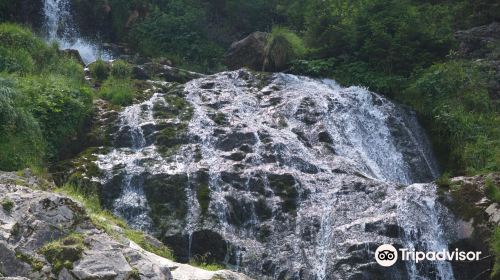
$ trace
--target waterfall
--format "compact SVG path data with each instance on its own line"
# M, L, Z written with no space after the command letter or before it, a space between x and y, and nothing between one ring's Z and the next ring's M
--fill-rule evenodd
M436 199L433 184L424 184L434 180L439 173L425 134L411 111L361 87L342 87L332 80L320 80L286 74L268 75L241 70L221 73L188 82L180 92L159 91L144 102L127 107L120 113L113 136L115 143L110 153L98 155L97 165L106 172L101 182L111 190L116 188L120 191L112 199L112 207L134 227L147 229L165 239L188 259L195 255L203 255L208 246L212 253L226 252L216 260L259 279L275 279L301 277L305 279L345 279L361 275L376 275L390 279L422 279L436 275L442 279L454 279L449 263L428 263L425 268L408 265L387 270L378 270L373 257L373 245L386 243L431 250L446 248L448 240L443 236L440 215L447 215ZM193 111L183 136L175 148L177 152L165 155L159 152L162 143L158 141L159 134L167 127L184 125L180 115L156 113L180 105L175 100L182 95ZM224 240L225 246L215 247L213 239L202 239L208 231ZM143 194L146 186L161 193ZM161 212L150 219L153 209ZM200 184L200 173L208 178ZM207 189L200 195L203 183Z
M102 50L95 44L81 37L76 26L73 22L71 12L71 0L44 0L43 11L45 19L44 27L46 31L46 39L50 42L58 42L60 49L74 49L78 50L85 64L88 64L100 58L107 60L111 59L110 54Z

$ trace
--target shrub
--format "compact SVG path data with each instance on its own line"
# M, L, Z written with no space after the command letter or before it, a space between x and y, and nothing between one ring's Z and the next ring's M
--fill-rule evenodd
M498 170L500 166L500 119L486 88L486 74L477 67L468 63L460 61L451 61L446 63L436 64L422 72L404 93L403 100L417 110L423 118L424 124L430 132L431 138L438 156L447 171L460 174L475 174Z
M110 74L112 75L110 76L116 79L126 79L130 78L131 72L132 70L130 65L126 62L122 60L115 60L117 61L113 61Z
M102 81L106 80L109 75L110 69L109 64L102 60L100 59L89 65L89 69L92 77L96 80L98 81Z
M274 27L268 39L265 49L265 55L264 68L265 70L276 71L284 70L288 66L292 60L302 57L306 53L306 49L301 39L294 33L286 28Z
M117 79L111 78L106 80L102 86L100 90L100 94L103 99L107 100L116 105L128 105L132 103L135 93L135 88L130 80L122 79Z

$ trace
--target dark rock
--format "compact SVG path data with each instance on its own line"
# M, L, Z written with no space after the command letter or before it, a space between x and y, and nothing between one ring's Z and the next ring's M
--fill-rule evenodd
M372 232L385 236L392 238L398 238L403 231L400 226L399 226L395 224L387 224L382 221L376 221L378 222L369 223L365 224L365 231L368 232Z
M298 192L296 188L297 183L293 175L289 174L269 174L268 178L271 189L282 199L283 212L295 212L297 207L298 197Z
M458 53L462 56L468 58L477 58L500 59L500 53L494 49L498 47L498 43L500 39L500 23L494 22L490 24L476 27L466 30L457 31L454 35L459 43Z
M318 134L318 141L321 142L332 144L333 142L333 140L330 135L327 131L323 131Z
M254 32L245 38L232 44L225 57L225 62L229 69L234 70L244 67L247 67L254 70L259 71L263 69L264 62L265 50L266 45L269 34L262 32Z
M132 69L132 73L131 77L134 79L141 80L147 80L151 78L148 74L142 67L138 66L133 66Z
M245 144L247 145L251 145L256 144L257 140L254 133L250 132L233 131L229 134L226 135L218 141L217 146L218 149L225 151L230 151L236 148L238 148Z

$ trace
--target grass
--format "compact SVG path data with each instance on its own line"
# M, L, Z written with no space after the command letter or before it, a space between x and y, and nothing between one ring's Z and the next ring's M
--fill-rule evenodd
M32 256L30 255L25 254L21 252L17 251L15 255L17 259L24 262L29 264L35 271L41 271L44 265L42 261L38 260Z
M500 226L496 226L496 227L492 235L491 242L491 246L495 259L492 273L491 274L491 279L498 279L499 276L500 278Z
M8 213L10 213L12 210L14 206L14 202L10 199L9 198L5 198L1 201L1 205L4 210Z
M225 266L218 264L208 263L195 260L191 259L189 262L189 266L190 265L203 269L210 271L216 271L225 269Z
M108 78L103 84L100 90L100 96L104 99L109 101L115 105L121 105L123 106L131 104L134 98L136 91L133 84L131 80L126 79Z
M99 229L103 230L110 235L114 237L119 237L120 233L116 231L116 226L122 229L124 235L130 240L136 243L145 250L165 258L173 260L174 258L172 252L168 247L163 245L159 246L156 246L150 243L143 232L137 230L131 229L123 219L117 217L107 210L103 209L101 206L100 200L96 194L85 192L76 186L67 184L56 190L58 192L68 196L81 203L82 203L88 214L93 224Z
M73 263L81 258L84 250L84 239L82 235L78 233L72 233L67 236L59 240L53 241L45 245L38 250L38 252L45 256L48 262L52 264L53 271L57 274L64 268L71 269L73 268Z
M491 177L487 177L485 181L486 190L485 191L488 198L495 202L500 203L500 190L499 186L494 183Z

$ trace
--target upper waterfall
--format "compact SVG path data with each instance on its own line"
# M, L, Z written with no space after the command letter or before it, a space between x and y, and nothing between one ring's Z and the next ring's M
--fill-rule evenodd
M85 64L88 64L100 58L107 60L111 58L110 54L104 51L96 44L86 39L82 38L78 31L78 29L73 22L71 11L71 0L43 0L43 11L45 19L44 27L47 40L51 42L58 42L60 49L74 49L78 50Z

